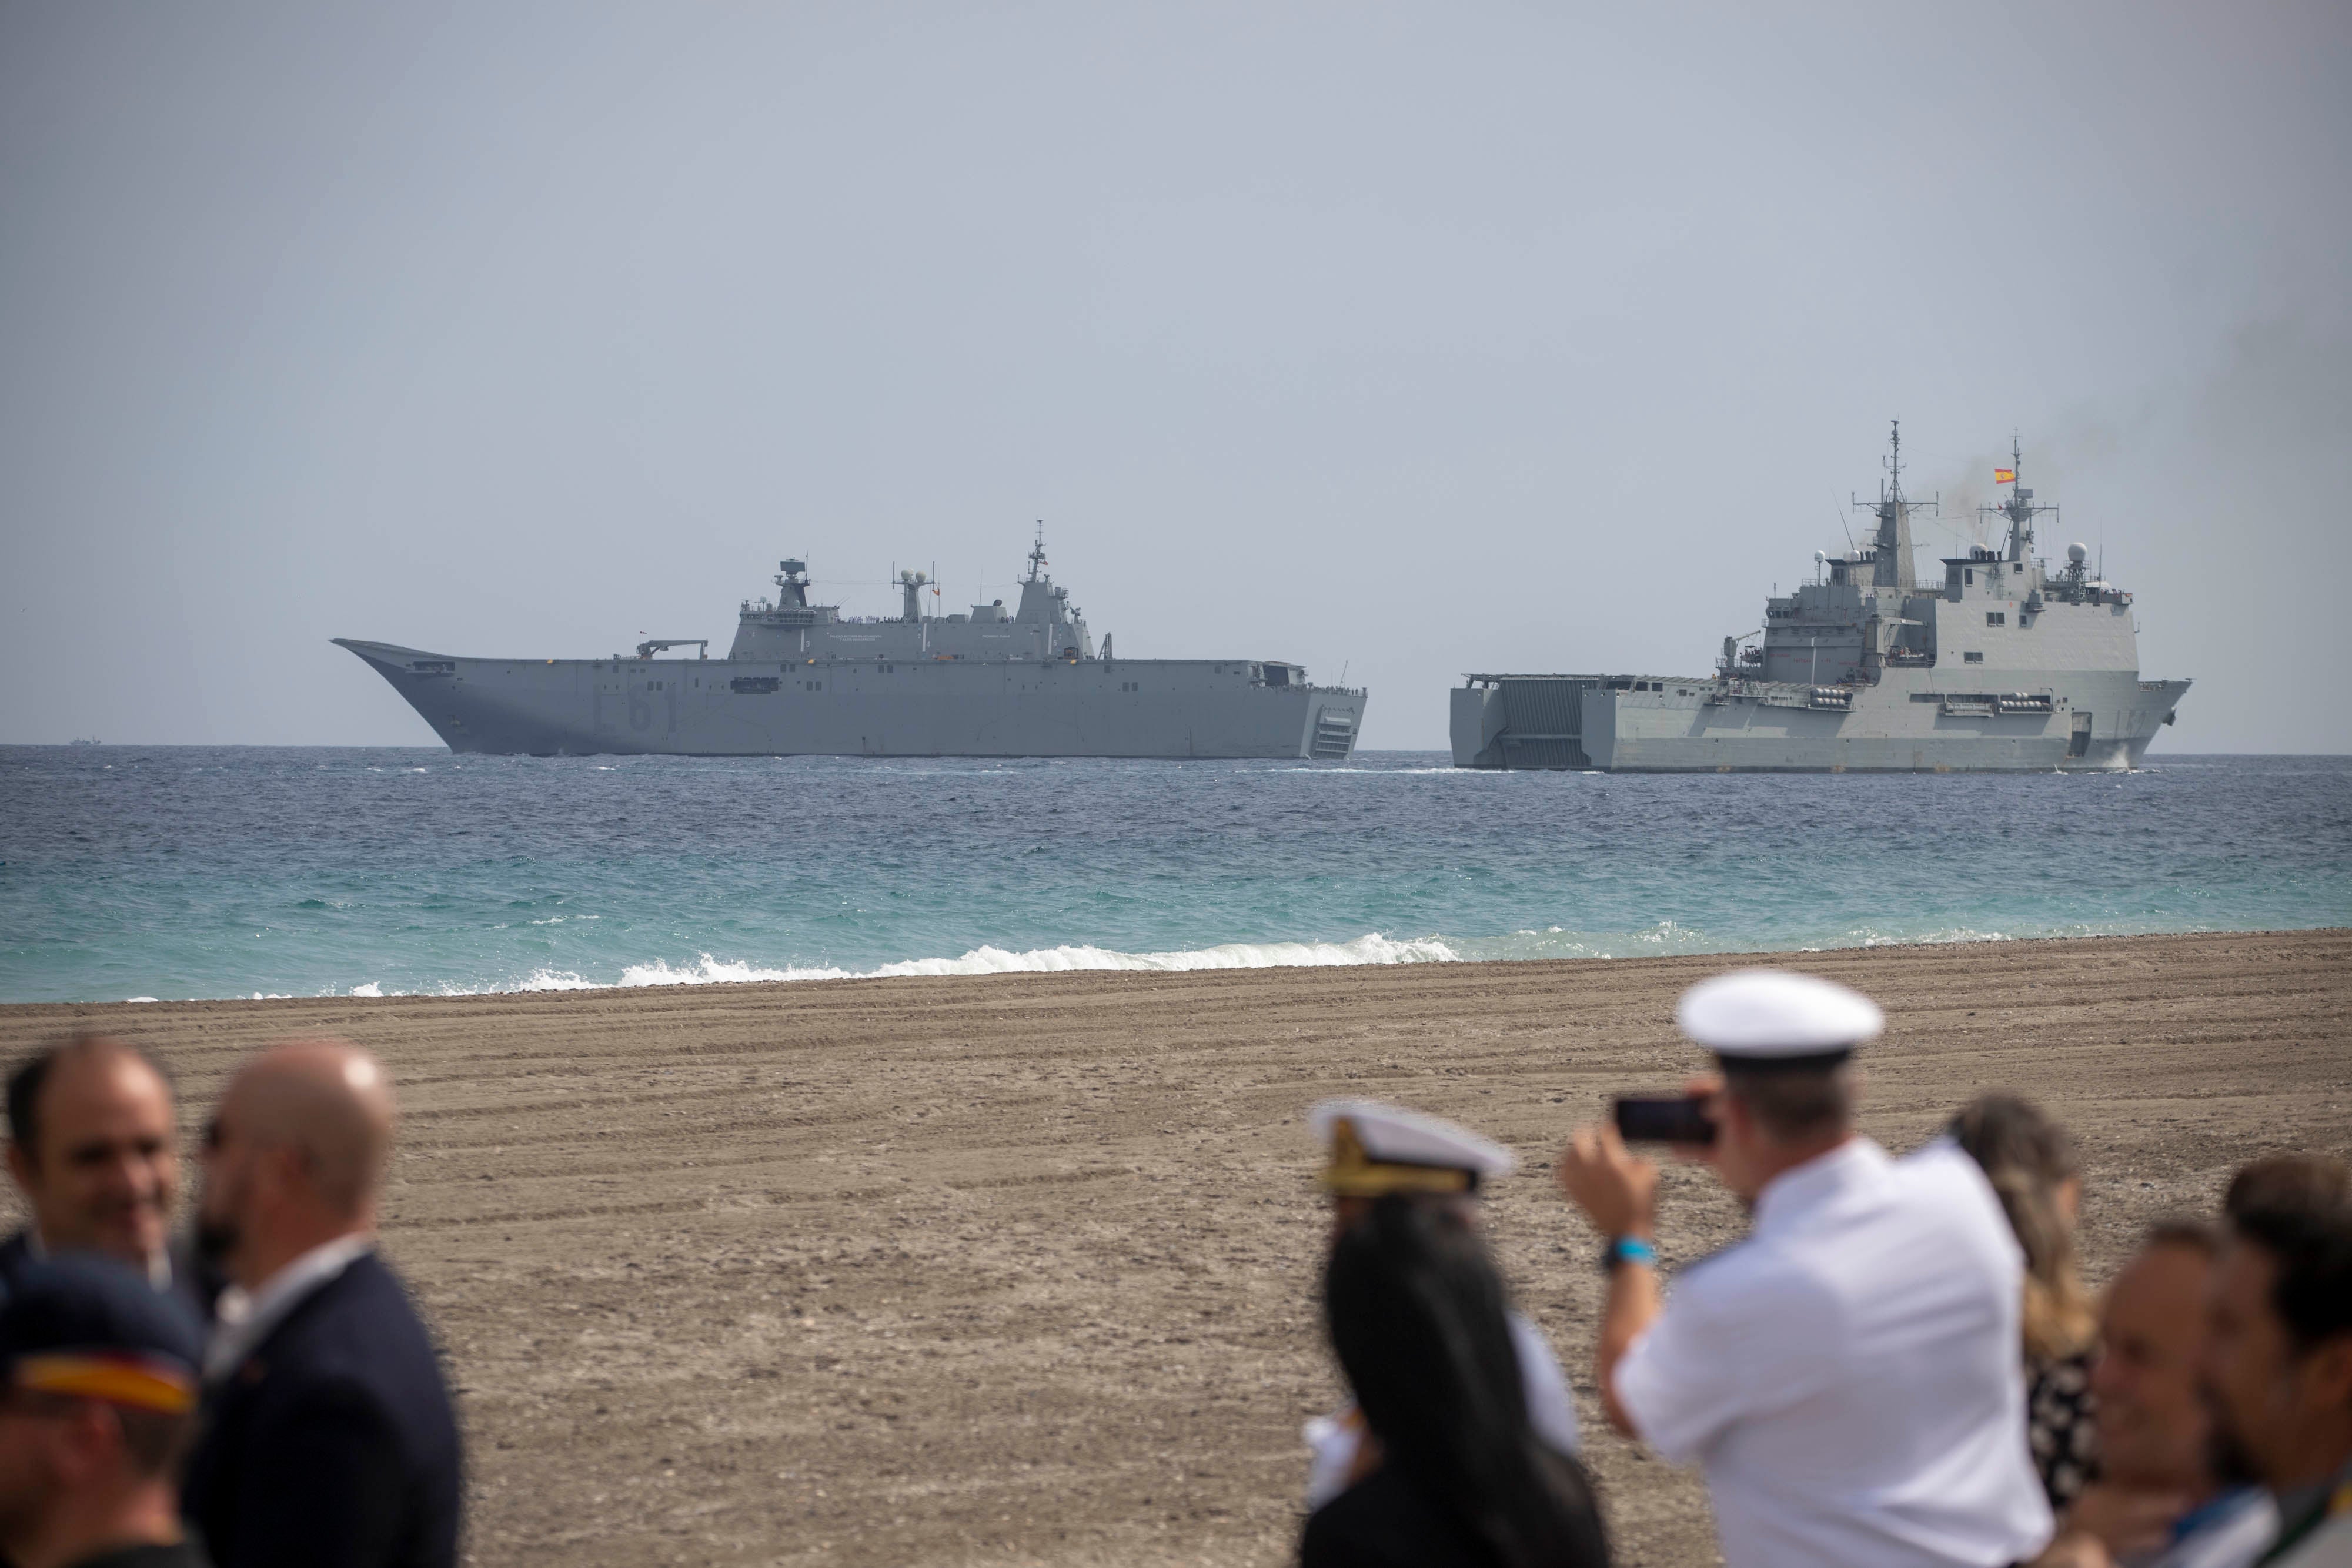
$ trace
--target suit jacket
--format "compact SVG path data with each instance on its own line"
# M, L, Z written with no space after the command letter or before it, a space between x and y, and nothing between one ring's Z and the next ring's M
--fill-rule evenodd
M441 1369L427 1332L397 1277L372 1252L296 1305L240 1364L206 1389L201 1431L184 1488L183 1511L220 1568L455 1568L462 1493L460 1439Z
M21 1272L35 1261L31 1242L31 1228L29 1225L10 1234L0 1245L0 1304L14 1293Z
M168 1289L203 1326L212 1322L212 1306L219 1292L218 1284L184 1239L173 1241L169 1251L173 1278ZM32 1228L28 1223L0 1242L0 1304L14 1293L20 1273L40 1260L33 1249Z

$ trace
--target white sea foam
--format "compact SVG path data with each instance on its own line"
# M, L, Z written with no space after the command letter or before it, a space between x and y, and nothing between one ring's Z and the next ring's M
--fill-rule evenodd
M858 970L829 966L770 967L703 954L696 964L674 967L664 959L625 967L618 980L593 980L576 972L541 969L517 984L490 988L534 992L761 982L792 982L884 977L975 976L1097 971L1185 971L1452 962L1463 956L1453 946L1437 937L1401 938L1372 933L1345 943L1288 942L1223 945L1203 948L1132 954L1092 946L1066 946L1014 952L983 945L959 956L905 960Z
M1888 935L1865 927L1857 927L1847 934L1850 939L1846 945L1866 947L1997 942L2004 942L2017 939L2008 934L1963 926L1954 926L1916 933ZM2046 932L2040 935L2053 936L2066 933Z
M352 987L348 994L355 998L381 998L384 995L380 982L372 981Z

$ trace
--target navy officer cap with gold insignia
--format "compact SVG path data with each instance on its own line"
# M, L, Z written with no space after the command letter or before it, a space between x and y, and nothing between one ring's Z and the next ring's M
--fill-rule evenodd
M1885 1020L1882 1009L1869 998L1843 986L1813 977L1775 969L1748 968L1716 976L1686 989L1676 1007L1675 1022L1692 1040L1713 1051L1727 1067L1747 1070L1825 1068L1844 1061L1856 1047L1881 1033Z
M1318 1184L1335 1197L1375 1197L1396 1193L1439 1194L1475 1192L1483 1178L1507 1173L1516 1163L1510 1152L1454 1124L1379 1102L1334 1099L1317 1104L1309 1113L1309 1126L1328 1153Z
M0 1312L0 1383L19 1391L92 1399L173 1416L189 1413L196 1405L203 1334L193 1314L169 1292L156 1291L144 1275L111 1259L89 1254L47 1259L22 1271Z

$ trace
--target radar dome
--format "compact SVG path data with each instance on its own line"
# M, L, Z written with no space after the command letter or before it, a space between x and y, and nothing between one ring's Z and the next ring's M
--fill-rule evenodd
M1827 557L1826 552L1817 549L1813 554L1813 559L1818 566L1825 563Z
M2089 554L2087 549L2081 541L2068 545L2066 553L2069 560L2078 566L2085 562Z

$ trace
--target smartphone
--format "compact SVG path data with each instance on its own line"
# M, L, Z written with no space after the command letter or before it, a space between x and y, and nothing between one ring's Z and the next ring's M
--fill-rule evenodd
M1667 1097L1625 1096L1613 1100L1614 1123L1621 1138L1629 1143L1644 1142L1698 1145L1712 1145L1716 1136L1715 1124L1703 1113L1707 1097L1702 1094Z

